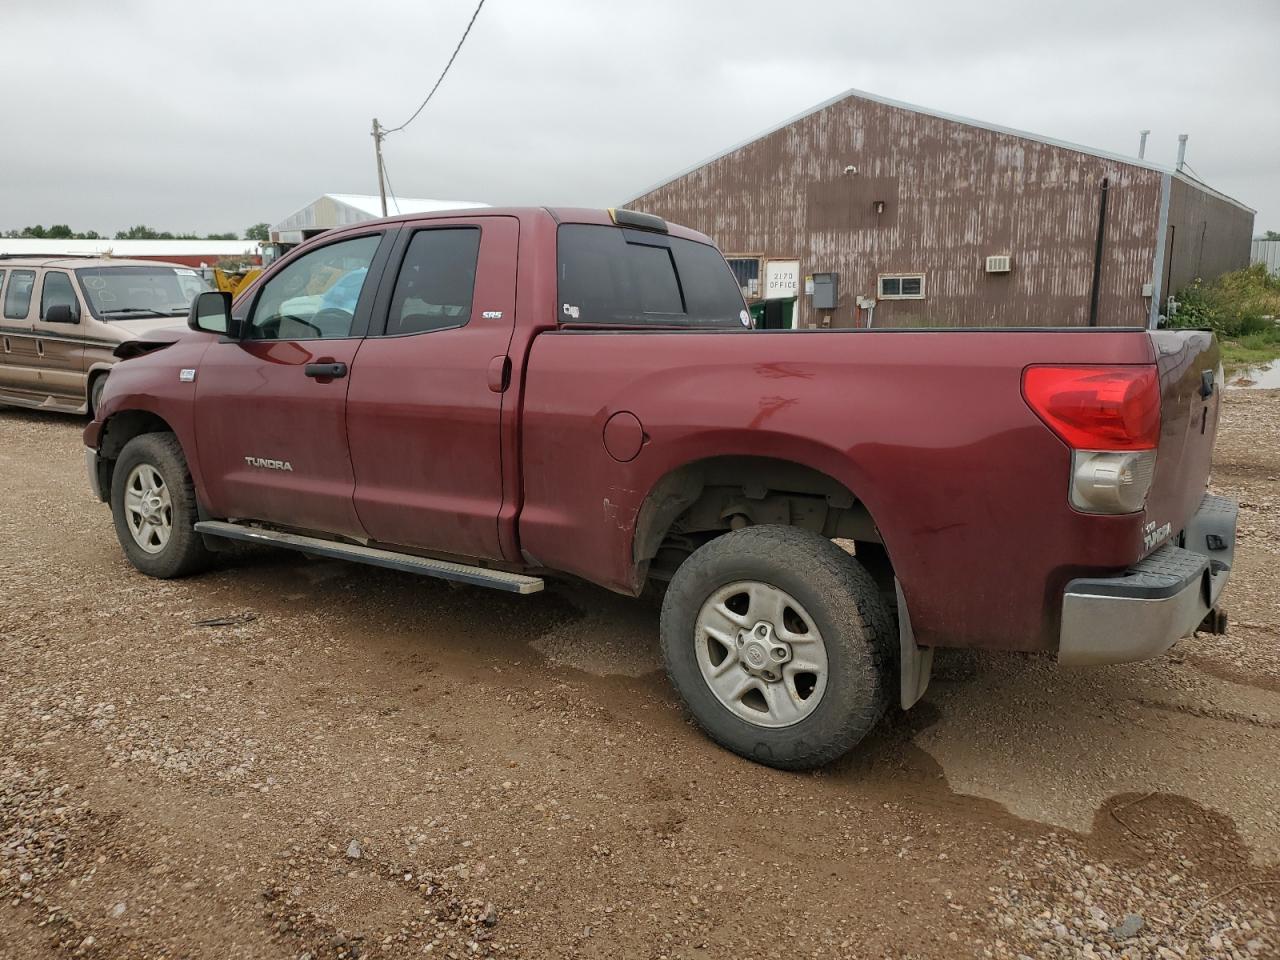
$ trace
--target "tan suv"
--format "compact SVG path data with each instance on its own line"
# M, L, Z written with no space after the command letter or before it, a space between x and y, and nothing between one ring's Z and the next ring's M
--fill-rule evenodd
M194 269L166 262L105 258L0 256L0 403L68 412L93 413L118 345L160 327L181 326L192 298L211 287Z

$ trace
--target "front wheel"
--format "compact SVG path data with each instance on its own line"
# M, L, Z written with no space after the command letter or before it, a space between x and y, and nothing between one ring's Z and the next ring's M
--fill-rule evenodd
M165 579L188 575L206 569L213 558L194 528L198 518L194 488L180 444L172 433L150 433L135 437L126 444L114 468L111 489L111 505L117 537L128 559L140 571L150 576Z
M822 535L794 527L762 525L725 534L700 548L675 572L662 607L662 646L669 676L698 723L716 742L750 759L784 769L809 769L837 759L858 743L882 717L888 703L894 635L891 616L872 577L854 559Z

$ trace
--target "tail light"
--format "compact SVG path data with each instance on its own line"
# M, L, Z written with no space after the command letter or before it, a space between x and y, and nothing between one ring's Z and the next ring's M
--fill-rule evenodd
M1143 508L1152 481L1160 430L1160 392L1155 366L1032 366L1023 371L1023 394L1031 409L1073 450L1070 501L1077 510L1093 513L1116 514L1134 512Z

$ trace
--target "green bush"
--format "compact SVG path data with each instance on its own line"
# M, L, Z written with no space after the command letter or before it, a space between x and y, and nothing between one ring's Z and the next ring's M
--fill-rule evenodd
M1208 285L1197 279L1174 295L1178 305L1176 313L1169 321L1172 327L1209 327L1222 339L1235 339L1253 334L1272 334L1276 329L1275 318L1280 317L1280 278L1270 275L1263 264L1256 264L1248 268L1227 274Z

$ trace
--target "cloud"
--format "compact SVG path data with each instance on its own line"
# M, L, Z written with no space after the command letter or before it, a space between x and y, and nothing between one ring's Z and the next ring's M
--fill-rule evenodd
M1191 134L1188 160L1210 184L1259 209L1258 228L1280 228L1280 103L1273 70L1280 6L1272 0L1098 2L971 4L942 0L870 5L847 2L598 2L489 0L437 98L409 128L388 138L385 155L395 189L403 195L518 203L611 204L849 87L1117 152L1134 152L1139 128L1151 128L1151 159L1171 164L1179 132ZM139 0L111 3L48 0L7 10L0 87L7 92L0 146L0 228L58 221L106 232L140 222L174 230L238 230L259 220L276 221L323 192L376 192L370 119L394 126L408 117L433 83L472 12L471 0L407 3L272 2L242 16L201 5Z

